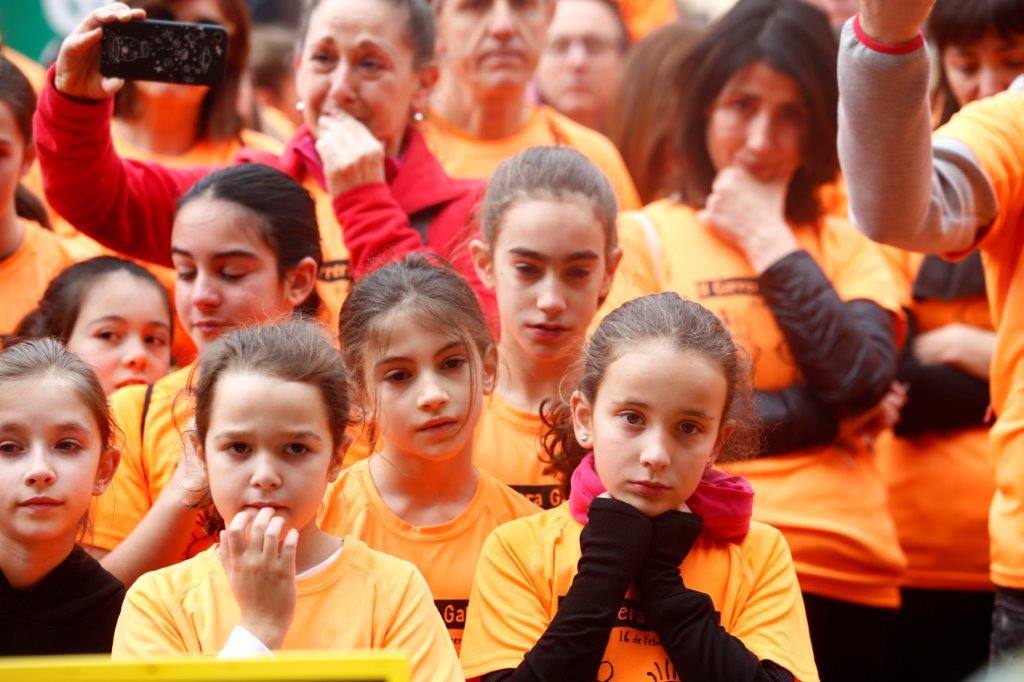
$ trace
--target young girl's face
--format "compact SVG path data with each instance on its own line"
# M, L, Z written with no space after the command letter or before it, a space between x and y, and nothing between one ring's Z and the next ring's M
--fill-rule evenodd
M438 461L452 458L471 446L472 435L481 410L483 392L490 390L493 378L493 361L477 361L478 377L473 377L472 360L476 351L451 334L442 333L431 326L422 324L413 315L399 311L387 327L385 343L380 353L369 355L365 374L373 414L386 447L407 455Z
M18 127L12 110L5 104L0 101L0 214L12 206L16 189L19 182L28 171L34 158L31 147L28 147Z
M679 507L694 493L705 470L714 463L720 444L732 429L722 422L728 388L723 370L701 355L689 350L679 350L666 341L647 341L627 349L609 364L592 403L577 392L571 401L577 439L586 434L588 443L593 445L597 473L612 497L629 503L647 515L654 516Z
M975 100L995 95L1007 89L1016 78L1024 73L1024 35L1018 35L1011 38L1002 38L993 29L975 44L951 45L941 52L942 65L950 88L960 106L965 106Z
M617 249L609 256L605 232L586 200L523 200L506 211L492 248L473 246L479 274L485 283L495 289L503 335L509 335L525 353L539 360L548 361L563 358L577 349L602 299L608 293L620 255Z
M171 327L170 313L162 294L153 283L141 280L125 272L115 272L104 276L95 282L86 296L66 347L78 355L96 371L104 390L108 395L117 389L130 384L151 384L168 372L171 359L170 347Z
M74 537L93 496L105 490L117 464L117 453L104 447L95 418L67 380L47 374L8 383L0 389L0 536L22 544L63 541Z
M310 258L279 276L276 254L262 236L260 217L240 206L223 200L200 197L187 203L176 215L172 235L172 257L177 276L175 288L176 306L183 325L199 349L234 328L286 318L308 296L315 283L316 263Z
M260 373L231 372L218 379L210 412L208 431L199 453L206 463L210 490L215 507L228 524L238 512L251 511L254 515L261 507L273 507L276 515L285 518L285 529L302 529L315 520L328 483L336 478L342 461L344 445L333 443L327 409L319 389L311 384L286 381Z

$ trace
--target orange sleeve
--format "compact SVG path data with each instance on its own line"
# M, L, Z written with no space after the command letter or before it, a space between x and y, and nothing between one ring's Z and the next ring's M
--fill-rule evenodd
M771 528L771 536L767 540L763 555L754 559L750 568L758 572L755 584L741 613L729 629L730 633L741 640L760 660L770 660L790 671L799 682L809 682L818 680L803 600L789 548L780 532Z
M467 679L499 670L516 668L545 631L550 620L534 581L539 577L524 557L532 556L536 541L530 529L516 521L495 529L484 543L478 562L471 593L461 650L462 665Z
M161 589L153 572L142 576L128 590L115 630L111 657L115 660L147 659L157 657L178 656L190 653L181 631L175 622L171 612L161 595Z
M889 267L894 283L897 287L901 305L905 308L910 308L913 303L912 291L916 270L915 265L912 261L913 254L898 248L886 245L880 245L880 249Z
M832 218L823 229L824 239L828 240L828 268L826 273L841 299L845 301L860 300L872 301L893 314L896 342L901 345L907 328L902 305L903 298L902 290L893 275L891 264L883 254L880 246L871 241L845 221Z
M657 227L643 212L628 212L620 214L618 221L618 245L622 253L622 258L617 268L610 292L596 315L592 324L593 329L610 312L629 300L662 291L659 274L661 270L660 265L654 262L655 256L651 250L651 240L659 240ZM644 220L650 225L645 226Z
M1011 233L1016 232L1024 222L1024 92L1007 92L996 96L976 102L965 108L934 135L938 138L952 138L966 145L974 154L994 190L999 209L997 216L979 244L989 252L1000 251L994 245L1003 241ZM1006 255L1016 258L1018 252L1007 252Z
M110 398L112 412L116 424L123 437L120 441L121 458L110 487L93 502L93 532L90 545L110 552L125 539L144 517L152 505L142 459L142 438L141 423L147 386L129 386L116 391Z
M445 625L433 601L428 585L420 573L409 562L401 562L409 571L398 574L387 594L395 600L393 616L387 625L381 649L401 653L409 657L413 674L413 682L442 682L447 680L460 682L464 680L455 650Z

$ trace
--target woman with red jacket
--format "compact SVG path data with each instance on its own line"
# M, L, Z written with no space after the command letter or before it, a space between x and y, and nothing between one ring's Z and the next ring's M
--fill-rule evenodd
M379 262L425 246L449 258L472 285L488 315L494 308L493 296L478 283L465 246L475 230L471 218L482 188L479 183L453 180L446 175L411 122L423 107L436 78L433 14L427 0L319 0L308 4L296 59L296 80L304 122L280 157L242 149L235 161L265 163L284 171L303 184L316 198L324 255L318 291L336 316L351 280ZM145 12L116 2L94 11L65 41L43 89L34 125L46 192L52 206L80 230L116 251L164 265L171 265L170 232L177 199L196 181L216 168L171 169L157 164L121 159L114 150L109 133L114 96L124 81L100 76L98 65L103 24L144 19Z

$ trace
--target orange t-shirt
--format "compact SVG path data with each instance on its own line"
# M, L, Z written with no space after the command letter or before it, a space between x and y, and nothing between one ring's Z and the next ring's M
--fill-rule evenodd
M676 4L671 0L620 0L620 9L623 19L629 30L631 38L634 42L639 41L656 28L674 21L678 16Z
M294 617L281 649L363 650L370 649L404 653L410 660L414 681L462 680L458 661L423 578L412 564L371 549L355 537L346 537L341 551L311 575L296 579L297 594ZM240 610L214 546L182 563L145 574L129 589L114 634L112 656L113 660L134 660L191 655L215 655L222 649L234 627L241 622Z
M994 484L988 452L988 428L981 427L946 433L929 433L913 438L897 438L890 432L883 433L876 442L879 468L888 485L891 510L908 563L903 585L920 589L965 590L987 590L992 588L989 572L988 512L992 499ZM886 247L886 254L893 266L895 278L905 293L905 305L912 311L921 334L956 322L991 330L991 319L985 295L954 301L931 300L915 301L910 293L925 256Z
M475 430L473 443L474 463L481 469L521 494L537 506L548 510L562 503L561 483L557 475L544 473L546 463L541 459L545 456L541 440L546 430L539 414L522 411L512 406L496 394L485 397L483 409Z
M121 446L121 461L108 489L94 501L92 509L94 531L87 544L109 551L118 546L135 528L148 512L172 477L183 452L183 432L190 426L194 404L186 389L195 365L189 365L162 378L153 385L148 407L144 408L147 386L129 386L118 390L110 397L111 409L116 423L124 437ZM183 558L193 556L213 543L198 524L193 532L193 539Z
M546 105L533 105L528 120L521 130L505 138L487 140L474 137L442 118L438 112L432 110L420 126L429 148L449 176L456 178L490 179L501 162L532 146L568 146L582 153L604 173L616 194L621 210L640 208L641 203L636 188L620 154L612 142L600 133L575 122Z
M481 471L476 492L464 510L450 522L429 526L413 526L394 514L386 505L372 478L368 460L362 460L342 472L325 496L325 506L319 526L332 535L358 537L374 549L411 562L422 573L457 650L461 643L467 605L478 555L487 536L502 523L537 512L538 508L488 474Z
M990 447L996 486L989 522L992 546L992 578L997 585L1024 590L1024 256L1024 93L1008 92L969 105L937 132L935 136L957 139L972 150L995 192L999 208L998 215L979 242L986 273L986 285L993 322L998 333L990 381L992 404L998 418L990 433Z
M461 654L463 668L468 678L518 666L552 621L576 574L581 552L578 540L584 526L572 518L566 503L556 508L502 525L486 540L477 568ZM799 682L818 680L801 593L786 542L778 530L754 521L745 539L739 544L722 544L700 537L679 568L689 589L708 594L720 616L721 627L737 638L760 660L770 660L790 671ZM631 588L620 610L597 679L679 680L655 631L644 623L644 614Z
M886 488L871 452L863 448L851 453L831 446L730 465L729 469L748 477L755 489L754 518L780 528L789 543L803 591L867 606L894 607L899 603L899 584L905 563L889 508ZM655 291L674 291L711 309L725 322L736 339L751 355L756 389L766 391L780 390L803 382L803 378L772 312L759 293L757 276L744 256L696 219L694 209L670 200L661 200L643 209L647 219L656 227L659 261L656 265L649 255L634 254L623 260L623 267L645 267L648 274L626 274L625 280L651 279ZM899 316L901 309L896 285L880 248L843 221L830 217L822 227L800 226L793 229L798 242L818 264L843 300L866 299ZM627 215L620 220L620 232L643 229L641 223Z
M80 251L71 243L33 221L19 219L23 231L22 242L13 253L0 261L0 335L12 334L22 318L36 308L40 299L52 279L70 265L91 255Z

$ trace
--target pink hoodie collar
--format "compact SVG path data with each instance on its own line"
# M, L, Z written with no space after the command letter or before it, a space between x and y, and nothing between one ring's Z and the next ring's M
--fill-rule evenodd
M709 469L704 474L696 490L687 501L687 506L703 520L703 531L718 541L741 542L749 530L753 504L754 491L747 480L739 476L730 475L715 469ZM574 518L581 523L587 524L589 507L592 500L606 491L595 469L593 452L586 455L572 474L569 507Z

